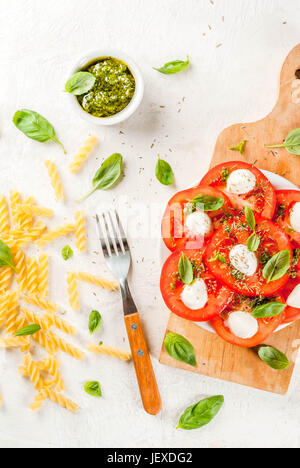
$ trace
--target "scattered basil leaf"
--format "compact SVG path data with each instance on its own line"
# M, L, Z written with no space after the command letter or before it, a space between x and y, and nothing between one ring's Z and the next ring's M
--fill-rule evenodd
M258 355L261 360L265 362L268 366L276 370L283 370L289 367L290 363L288 359L285 354L275 348L274 348L270 346L261 346L258 351Z
M191 262L182 252L182 254L179 261L178 267L178 271L181 281L186 284L189 285L193 282L194 278L193 267Z
M66 261L72 257L74 252L73 252L72 248L68 245L66 245L62 250L62 256L65 261Z
M82 71L74 74L67 82L65 86L66 93L67 92L77 96L82 95L86 93L92 89L95 83L96 79L96 77L92 74L88 72L82 72Z
M89 320L89 330L91 334L92 334L101 328L101 316L99 312L95 310L94 310L90 313Z
M196 367L197 365L194 348L190 342L185 338L183 336L176 333L168 333L165 338L164 345L166 350L171 357L179 361L183 362L192 366Z
M297 266L297 265L299 261L300 253L300 249L298 248L294 248L293 251L292 267L293 266Z
M100 383L96 381L90 381L92 382L88 382L84 385L84 389L87 394L94 397L98 397L98 398L102 397L102 393Z
M231 148L230 149L230 150L234 151L238 151L241 153L239 154L244 154L245 147L246 141L247 140L243 140L240 144Z
M263 304L256 307L255 308L252 312L252 316L256 318L276 317L277 316L281 314L284 310L286 306L287 305L279 302L269 302L264 304Z
M260 239L254 231L251 236L248 238L247 243L247 247L250 252L256 252L260 244Z
M204 399L193 405L187 408L180 418L177 428L188 430L198 429L206 425L214 419L221 409L224 403L224 397L220 395Z
M267 145L264 147L269 148L286 148L289 153L296 155L300 155L300 128L297 128L289 133L285 140L286 141L282 144L276 145Z
M18 272L13 263L12 255L10 247L5 244L1 239L0 242L0 268L7 266L11 267L17 274Z
M215 256L208 260L208 262L218 261L225 264L226 263L226 259L225 258L222 254L218 253Z
M118 153L114 153L109 157L105 160L99 169L96 173L93 179L93 188L87 195L77 201L80 202L86 199L96 191L99 190L107 190L113 186L117 182L121 176L123 168L123 160L122 155Z
M156 172L155 170L156 177L160 183L167 186L172 185L173 185L174 181L174 174L172 169L170 165L167 161L163 160L159 157L158 156L158 161L156 167Z
M283 250L274 255L266 264L263 270L263 276L268 282L277 280L284 276L287 272L290 266L291 259L290 256L290 251L286 250Z
M192 201L193 205L203 211L215 211L220 209L224 204L224 199L222 198L212 196L204 194L198 194Z
M54 128L49 121L36 112L31 110L25 109L16 112L13 118L13 122L19 130L23 132L26 136L34 140L41 142L45 142L51 140L59 144L63 149L66 155L66 151L62 143L57 139L56 134Z
M101 341L97 344L100 346L104 345L103 344L103 341Z
M249 206L246 206L244 210L247 223L249 225L250 229L254 231L256 225L255 218L254 214L252 210Z
M160 68L154 68L154 70L161 72L159 73L168 74L175 74L185 69L189 66L190 61L189 60L189 56L187 56L187 60L185 61L177 60L166 63L165 65Z
M16 338L17 337L20 336L25 336L32 335L41 330L41 329L40 325L36 324L32 324L21 329L15 333Z
M226 183L228 178L230 174L230 172L228 168L227 167L223 167L221 173L221 178L222 182Z

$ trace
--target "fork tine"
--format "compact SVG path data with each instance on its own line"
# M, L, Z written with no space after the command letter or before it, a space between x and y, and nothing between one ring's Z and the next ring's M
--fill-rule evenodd
M118 252L121 253L125 254L125 250L123 245L122 240L118 232L117 233L115 218L111 212L109 212L108 215L110 219L112 229L114 238L118 249Z
M126 235L124 231L123 227L118 214L116 210L115 211L115 215L117 222L118 229L120 234L120 238L122 242L123 246L126 252L130 250L129 247L127 240Z
M103 216L105 223L107 234L110 245L111 250L113 250L116 256L119 256L119 252L120 250L117 244L115 235L114 234L114 230L112 225L111 218L109 212L107 213L103 213Z
M98 215L96 215L97 226L102 249L104 256L108 256L111 257L112 255L112 254L109 243L108 242L107 237L108 236L104 235L104 231L102 227L100 219Z

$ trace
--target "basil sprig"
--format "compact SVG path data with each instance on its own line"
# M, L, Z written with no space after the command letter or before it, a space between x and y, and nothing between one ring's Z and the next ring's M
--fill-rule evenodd
M41 329L40 325L36 324L32 324L21 329L15 333L16 338L17 337L22 336L27 336L32 335L36 333L41 330Z
M189 285L193 282L194 278L193 267L191 261L185 256L183 252L182 253L179 262L178 267L178 271L181 281L186 284Z
M102 322L101 316L99 312L95 310L94 310L90 313L89 320L89 330L91 334L95 333L96 331L100 329L101 325L101 320Z
M225 264L226 263L226 259L225 258L222 254L218 253L216 255L208 260L208 262L211 262L218 261Z
M214 419L221 409L224 403L224 396L219 395L204 399L186 409L180 418L177 428L180 428L186 430L191 430L200 428L208 424Z
M42 116L36 112L28 109L23 109L16 112L13 118L13 121L17 128L21 131L28 137L34 140L41 142L45 142L51 140L59 144L63 149L66 155L66 151L62 143L57 139L56 134L54 128L49 121Z
M82 95L86 93L92 89L95 83L96 79L96 77L92 74L88 72L76 72L66 83L65 88L66 92L70 93L74 95Z
M84 389L87 394L94 397L98 397L98 398L102 397L102 393L100 383L97 381L89 381L91 382L86 382L85 386L84 384Z
M189 60L189 56L187 56L187 60L185 61L177 60L168 62L160 68L154 68L154 70L158 71L161 73L169 75L170 74L175 74L185 69L189 66L190 61Z
M217 197L199 193L192 201L192 203L194 207L199 209L203 211L215 211L220 209L224 204L224 199L222 198Z
M267 145L264 147L269 148L286 148L287 151L292 154L296 155L300 155L300 128L297 128L289 133L286 138L284 143L283 144L275 145Z
M287 305L279 302L269 302L256 307L255 308L252 312L253 317L258 318L276 317L277 316L281 314L284 310L286 306Z
M276 370L283 370L289 367L290 363L286 355L277 349L270 346L261 346L258 351L258 355L261 360L265 362L268 366Z
M239 154L244 154L245 147L246 141L247 140L244 140L238 145L230 148L231 151L238 151L241 153Z
M174 333L168 333L165 338L164 345L166 350L171 357L177 360L185 363L195 367L197 366L194 347L192 345L188 340L181 335Z
M7 266L11 267L15 272L15 273L19 273L13 264L12 253L10 247L5 244L1 239L0 241L0 268Z
M249 206L246 206L244 212L245 210L245 215L247 223L250 228L253 232L247 241L247 247L249 251L254 252L257 250L260 244L260 239L257 235L255 231L256 223L254 214L252 210Z
M286 250L283 250L274 255L267 263L263 270L263 276L267 281L268 283L279 279L285 275L290 267L291 260L290 255L290 251Z
M72 248L68 245L66 245L62 250L61 252L62 254L63 259L66 261L72 257L74 252L73 252Z
M158 159L155 172L156 177L160 183L167 186L172 185L173 185L174 181L174 174L172 169L170 165L167 161L163 160L159 157L158 158Z
M93 188L86 196L76 201L80 202L86 199L96 191L99 190L107 190L113 186L120 178L122 174L123 168L123 160L122 155L118 153L114 153L114 154L107 158L96 173L93 179Z

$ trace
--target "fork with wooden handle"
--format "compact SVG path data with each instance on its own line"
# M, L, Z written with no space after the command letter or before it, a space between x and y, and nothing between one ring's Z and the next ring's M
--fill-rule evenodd
M113 274L119 281L122 295L124 312L124 318L130 345L134 364L142 400L145 411L150 414L155 415L159 413L161 409L161 400L160 395L147 346L138 312L130 292L127 279L129 270L131 263L131 256L129 246L121 223L117 212L113 211L96 215L98 230L103 254L107 265Z

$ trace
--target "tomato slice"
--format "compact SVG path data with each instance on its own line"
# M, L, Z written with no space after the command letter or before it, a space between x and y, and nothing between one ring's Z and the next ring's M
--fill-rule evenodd
M169 250L174 251L185 247L195 249L203 247L204 239L209 238L212 234L217 225L219 218L232 206L227 196L223 193L211 187L196 187L179 192L172 197L167 206L162 222L162 236L165 244ZM190 231L186 225L186 221L189 213L190 202L200 194L207 195L223 199L224 201L223 207L215 211L207 211L206 214L212 219L212 226L210 232L204 235L196 235ZM194 207L192 211L196 211Z
M242 216L239 220L234 219L224 222L221 228L218 229L212 237L206 249L205 256L205 262L210 272L220 281L236 292L248 296L266 296L271 295L278 291L286 284L289 279L288 273L278 280L267 282L263 277L262 273L264 266L271 257L280 251L286 250L290 251L291 261L293 256L292 247L286 234L274 223L268 220L256 219L257 225L256 232L260 239L260 244L255 254L258 261L258 266L255 273L251 276L244 275L234 268L230 261L229 255L232 248L239 244L246 245L248 239L252 232L245 220ZM222 262L218 257L219 253L222 257Z
M230 290L218 282L207 270L203 262L203 249L199 250L179 250L170 255L163 267L161 275L161 280L160 284L162 296L168 308L175 314L185 319L198 322L207 321L214 317L225 308L228 303L232 298L233 294ZM187 307L181 300L181 295L185 286L178 275L178 265L182 252L192 262L194 271L194 279L202 278L207 288L208 296L208 300L204 308L193 310Z
M277 200L277 205L274 220L286 233L293 242L297 243L298 246L300 246L300 233L295 231L291 226L290 217L290 213L295 203L300 202L300 191L296 190L280 190L276 192Z
M241 161L232 161L223 163L211 169L204 177L201 181L199 185L208 185L224 192L230 199L232 204L235 208L242 209L247 205L251 207L253 211L257 212L262 217L268 219L272 219L276 208L276 196L274 188L266 176L257 168L251 165ZM253 190L245 194L239 195L230 192L227 188L227 181L230 174L239 169L245 169L251 172L256 177L256 184Z
M256 335L248 339L241 338L233 334L227 325L226 321L232 312L240 310L251 314L256 305L260 305L262 302L262 298L245 298L245 296L235 295L232 301L223 311L220 315L212 320L212 325L218 335L226 341L234 345L250 348L258 345L262 343L275 331L285 318L285 311L277 317L273 317L261 319L257 319L258 325L258 331ZM285 303L285 301L282 295L268 298L268 302L275 301Z

